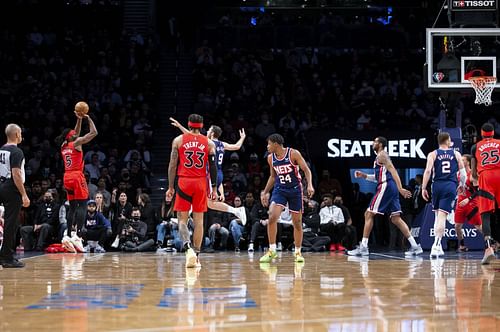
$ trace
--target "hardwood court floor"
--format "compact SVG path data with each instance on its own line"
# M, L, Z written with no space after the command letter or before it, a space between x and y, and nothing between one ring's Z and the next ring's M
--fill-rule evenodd
M305 254L306 262L304 266L294 265L291 253L283 253L275 264L259 265L260 252L250 256L245 252L238 254L228 252L202 255L203 268L199 271L191 269L186 272L183 254L162 253L132 254L111 253L101 254L53 254L25 259L25 269L5 269L0 272L0 331L233 331L440 331L500 331L500 281L495 270L500 267L500 261L486 268L479 264L480 253L431 262L427 258L406 260L399 254L372 254L369 259L349 258L341 254Z

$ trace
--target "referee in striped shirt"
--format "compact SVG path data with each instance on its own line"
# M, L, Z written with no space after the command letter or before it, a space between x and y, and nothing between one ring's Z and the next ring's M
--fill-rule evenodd
M7 143L0 147L0 203L4 205L5 210L4 217L4 235L3 244L0 253L0 265L5 268L19 268L24 267L24 263L14 258L16 236L18 224L18 218L22 207L27 207L31 204L24 187L25 176L24 169L25 161L23 151L16 146L22 142L22 132L20 127L16 124L7 124L5 131L7 139Z

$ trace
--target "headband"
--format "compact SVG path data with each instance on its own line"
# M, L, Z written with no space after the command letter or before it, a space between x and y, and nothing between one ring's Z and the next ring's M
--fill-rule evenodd
M203 123L192 122L190 121L189 120L188 125L189 127L199 129L203 128Z
M72 129L72 131L71 129L65 137L65 140L67 140L72 136L76 135L76 131Z
M482 137L492 137L494 136L494 132L493 130L491 131L487 131L481 130L481 133Z

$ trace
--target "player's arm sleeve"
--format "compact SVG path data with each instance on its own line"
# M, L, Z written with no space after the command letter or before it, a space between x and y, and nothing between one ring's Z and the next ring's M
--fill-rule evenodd
M460 186L464 186L466 182L467 178L467 174L465 168L461 168L459 171L460 177Z
M215 159L215 154L210 154L208 158L209 162L210 176L212 188L217 186L217 167Z
M10 159L11 164L11 168L21 168L22 162L24 158L24 155L21 149L15 149L12 153Z
M471 172L472 178L477 179L477 168L476 149L476 144L474 144L471 148Z

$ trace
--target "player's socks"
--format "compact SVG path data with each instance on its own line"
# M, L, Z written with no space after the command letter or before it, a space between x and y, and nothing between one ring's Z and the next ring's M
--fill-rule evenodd
M275 242L274 244L270 244L269 250L274 251L272 252L276 252L277 247Z
M362 246L364 247L368 247L368 238L363 237L361 243Z
M409 242L412 248L414 248L418 246L418 245L415 240L413 236L409 235L411 236L406 239L409 241Z

